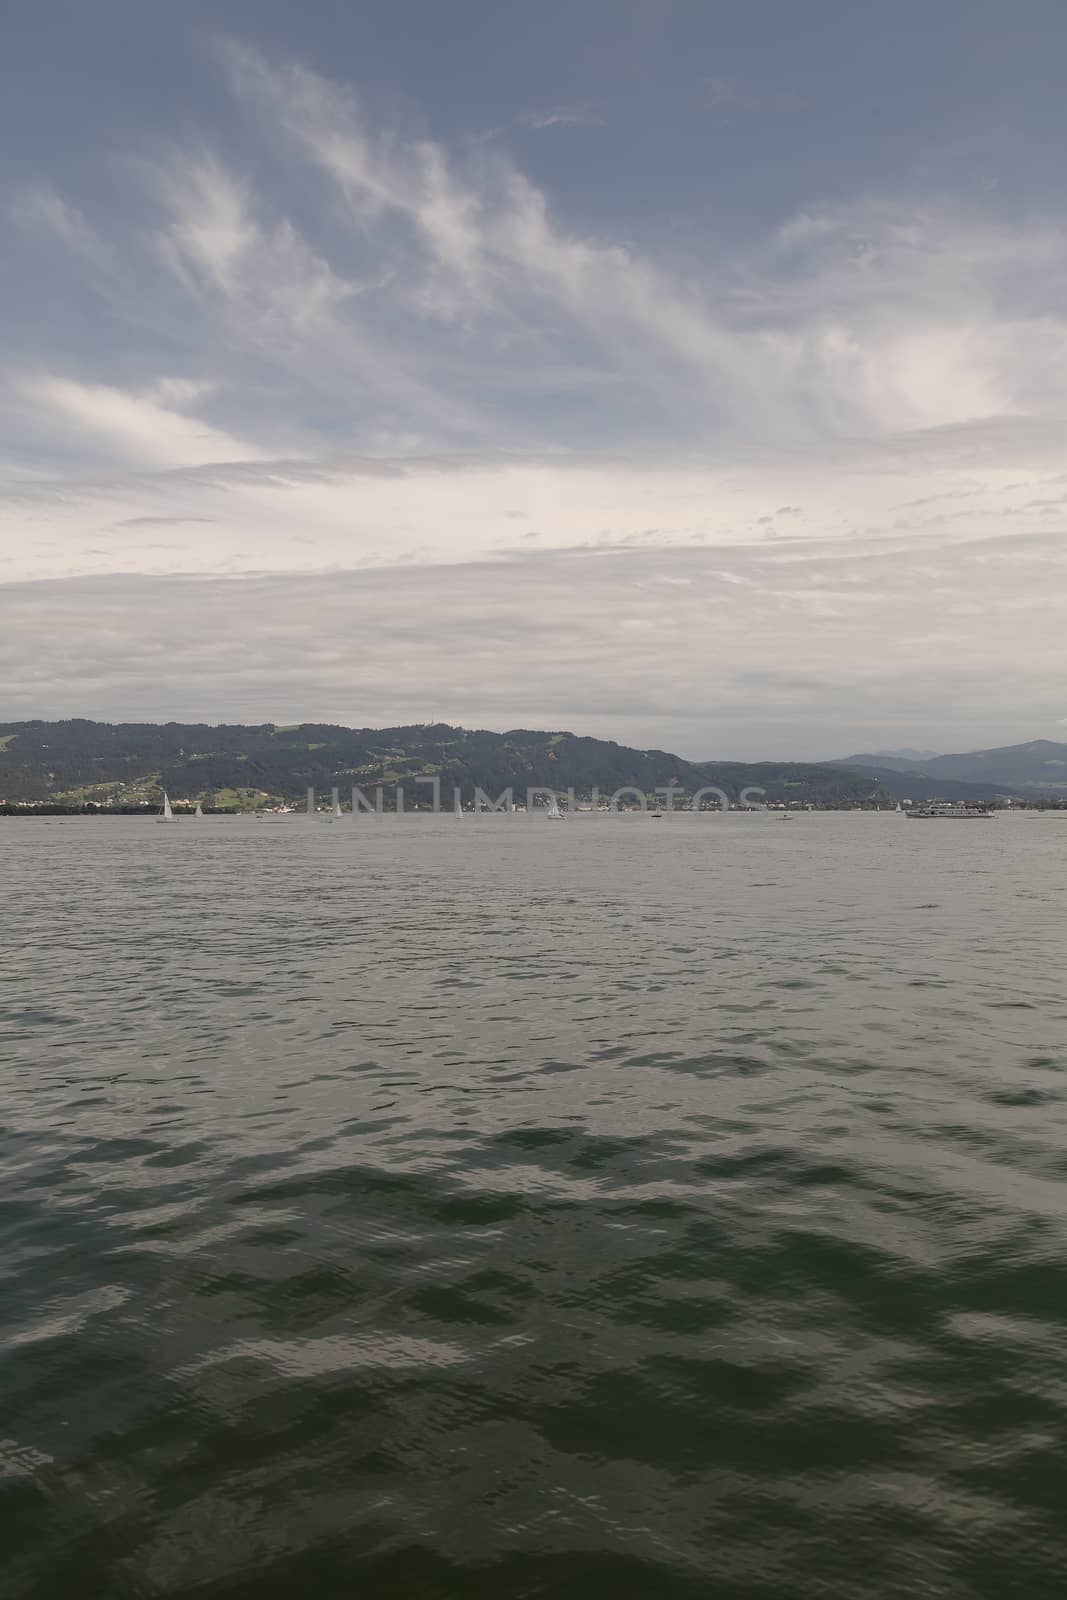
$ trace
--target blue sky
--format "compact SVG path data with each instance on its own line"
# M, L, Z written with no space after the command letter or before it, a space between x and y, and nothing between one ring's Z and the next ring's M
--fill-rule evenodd
M76 715L554 726L703 755L815 757L860 746L963 746L1062 735L1067 234L1060 191L1067 120L1061 84L1067 17L1062 5L628 4L188 4L98 3L9 6L0 76L3 337L0 377L0 717Z

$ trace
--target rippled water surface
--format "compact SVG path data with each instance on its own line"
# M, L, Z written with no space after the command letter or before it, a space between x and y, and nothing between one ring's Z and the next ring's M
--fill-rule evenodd
M1067 1102L1067 815L953 824L850 814L671 818L381 818L340 825L0 819L4 954L1 975L0 1589L5 1596L416 1597L743 1597L798 1600L1067 1594Z

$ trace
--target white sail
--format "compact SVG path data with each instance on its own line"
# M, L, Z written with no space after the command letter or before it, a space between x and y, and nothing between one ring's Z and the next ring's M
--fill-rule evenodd
M163 790L163 805L161 810L157 817L156 821L169 823L175 821L167 792Z
M462 816L463 811L460 793L458 789L455 791L454 806L454 815L457 817Z
M194 816L197 818L203 818L204 814L200 801L198 802L195 809Z
M548 810L548 815L551 820L563 820L564 815L559 806L557 797L554 793L550 799Z
M331 815L332 815L333 820L341 820L342 816L342 810L339 798L335 798Z

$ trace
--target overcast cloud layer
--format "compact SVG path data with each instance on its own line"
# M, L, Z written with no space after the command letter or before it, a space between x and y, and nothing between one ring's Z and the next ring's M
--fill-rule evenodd
M491 726L561 726L697 756L816 756L882 744L955 748L1065 735L1064 527L1067 523L1067 226L1056 190L1007 201L996 183L948 182L953 162L928 141L893 182L854 170L813 191L772 196L721 226L679 195L674 229L617 170L609 216L602 178L620 118L656 118L659 100L621 101L617 59L575 99L532 81L504 121L498 104L454 108L440 134L420 123L401 40L390 46L405 96L383 97L381 64L365 83L354 44L328 74L268 26L222 39L189 9L186 115L138 96L123 138L102 111L81 166L29 145L7 164L5 300L11 318L0 380L0 715L382 723L439 719ZM752 159L750 111L794 119L798 139L830 136L834 113L751 79L685 73L680 59L661 94L701 89L711 162ZM1020 81L1015 130L999 138L1017 156L1028 104ZM1054 11L1041 14L1047 45L1066 41ZM996 129L980 145L986 169L999 171Z

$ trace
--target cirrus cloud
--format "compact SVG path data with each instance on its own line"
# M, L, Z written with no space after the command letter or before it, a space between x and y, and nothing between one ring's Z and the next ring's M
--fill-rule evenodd
M152 684L162 714L244 714L342 715L333 656L298 642L326 593L333 639L356 627L375 650L402 639L412 677L403 690L372 674L384 721L404 714L609 723L616 732L690 726L678 705L733 736L732 753L773 753L764 734L737 734L738 719L760 719L793 754L836 716L877 737L878 720L926 744L954 719L957 685L995 640L1000 672L983 676L979 731L1043 708L1059 591L1048 584L1067 510L1064 473L1067 229L1053 216L1021 226L931 200L873 199L798 211L754 248L732 256L709 237L704 261L671 259L660 241L596 237L567 222L496 141L454 149L369 124L353 91L234 43L219 52L226 87L288 180L271 183L232 150L164 143L130 163L126 210L107 218L57 192L46 173L26 182L9 209L21 258L67 274L86 332L64 367L40 326L36 359L32 326L0 378L7 461L0 479L0 597L20 651L31 626L80 641L87 672L57 671L50 687L9 665L8 712L98 703L123 714L117 607L161 604L168 582L184 627L226 605L248 620L214 662L213 692L171 654L172 687ZM505 674L490 694L458 659L441 613L443 595L471 639L480 635L463 594L474 596L497 647L526 639L534 651L523 684ZM671 637L691 644L701 629L772 664L760 678L701 674L702 693L670 665ZM126 694L145 695L143 664L131 636ZM577 120L582 108L556 108L531 127ZM936 683L940 709L907 685ZM597 689L566 698L575 674ZM121 335L92 341L95 321Z

